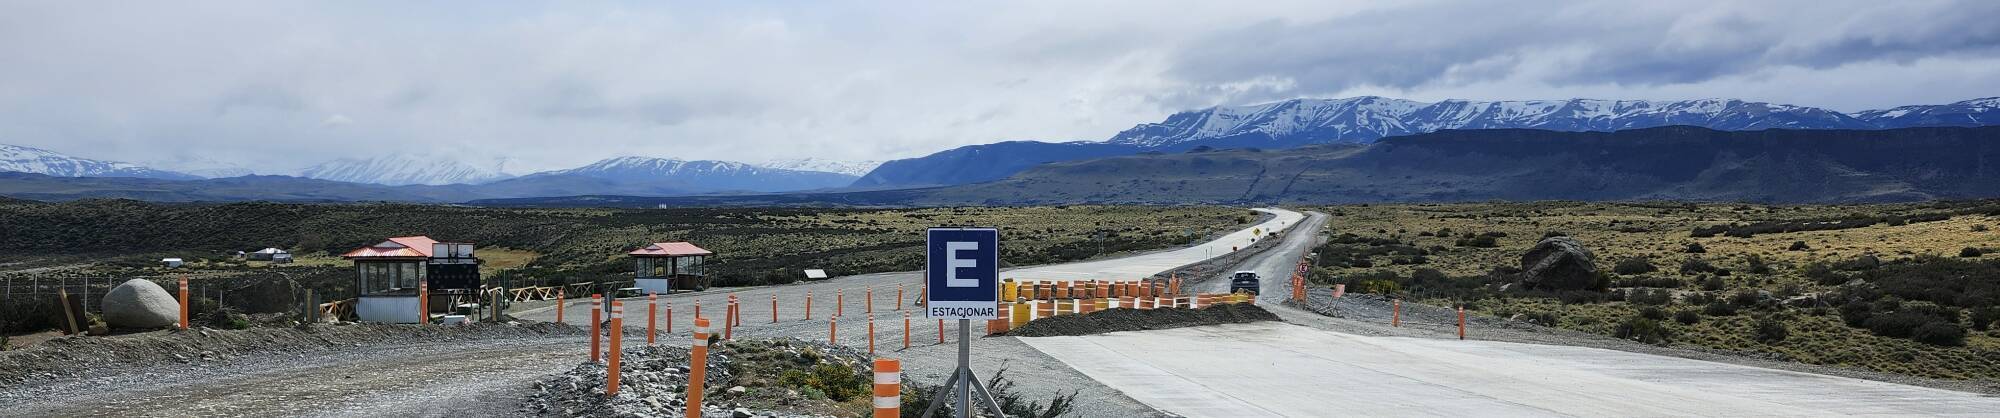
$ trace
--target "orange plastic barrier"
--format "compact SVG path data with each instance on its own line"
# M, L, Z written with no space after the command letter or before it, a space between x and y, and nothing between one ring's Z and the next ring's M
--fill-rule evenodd
M611 324L609 363L607 367L607 376L606 397L615 396L619 390L621 374L622 328L623 311L622 302L613 300L611 304L610 318Z
M188 277L182 276L179 281L179 328L182 330L187 330L190 324L189 295L190 295Z
M873 418L897 418L901 416L900 409L900 362L895 359L878 358L874 360L873 371Z
M600 305L602 300L600 294L593 294L591 298L591 320L589 328L590 334L590 362L595 363L600 362L601 358L600 327L602 307Z
M709 325L708 320L697 317L694 323L696 328L693 334L694 341L690 353L691 362L688 376L689 382L685 396L688 414L688 418L702 418L702 399L705 392L706 358L708 343L707 329Z

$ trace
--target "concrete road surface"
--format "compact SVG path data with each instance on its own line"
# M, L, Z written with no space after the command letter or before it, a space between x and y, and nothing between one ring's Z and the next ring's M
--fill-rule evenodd
M1359 336L1281 323L1269 322L1073 337L1023 338L1024 342L1149 406L1191 417L1302 416L1760 416L1901 415L1950 416L1992 416L2000 413L2000 398L1928 388L1590 348L1497 342Z
M1272 208L1255 210L1271 214L1272 218L1252 227L1239 230L1213 240L1195 246L1110 259L1050 265L1002 271L1001 278L1020 280L1129 280L1147 277L1174 268L1230 253L1237 248L1247 247L1253 243L1254 233L1267 234L1297 225L1305 216L1298 212Z

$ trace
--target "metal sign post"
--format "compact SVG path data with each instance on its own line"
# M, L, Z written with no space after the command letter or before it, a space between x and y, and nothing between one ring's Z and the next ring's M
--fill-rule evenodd
M923 416L932 417L947 398L956 398L955 413L960 418L970 418L973 396L978 396L979 405L995 416L1005 416L989 391L979 380L969 365L971 319L997 319L999 285L998 274L998 230L991 228L932 228L927 231L927 302L925 311L928 318L958 319L959 348L957 369L935 393Z

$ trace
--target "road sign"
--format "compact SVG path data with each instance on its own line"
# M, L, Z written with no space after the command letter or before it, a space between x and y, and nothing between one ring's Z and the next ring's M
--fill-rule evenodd
M997 319L998 283L998 230L991 228L930 228L927 233L927 275L929 300L926 311L928 318L945 319Z

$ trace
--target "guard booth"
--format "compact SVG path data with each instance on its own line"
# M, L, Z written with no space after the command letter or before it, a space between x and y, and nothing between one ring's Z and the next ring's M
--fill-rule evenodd
M710 281L705 270L705 260L715 253L686 242L653 243L627 254L635 260L635 285L644 293L670 293L674 291L696 291L708 289Z
M358 296L354 310L358 320L366 322L401 323L427 322L428 318L419 317L418 283L425 283L428 288L432 305L448 304L454 295L476 295L481 287L479 263L474 256L474 245L470 243L444 243L425 236L393 238L343 254L343 258L353 261L356 267ZM435 308L427 307L421 312L431 312Z

